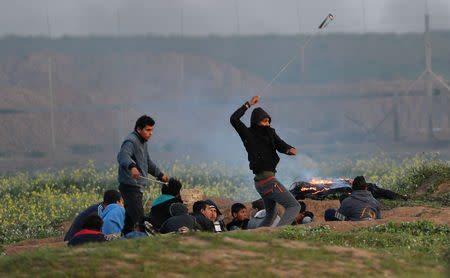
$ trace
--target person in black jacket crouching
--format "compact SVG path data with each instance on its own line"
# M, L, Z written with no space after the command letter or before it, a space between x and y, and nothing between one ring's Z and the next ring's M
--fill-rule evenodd
M180 192L182 185L179 181L171 177L167 185L164 184L161 189L162 194L155 198L152 204L152 207L148 217L149 218L145 218L152 224L154 229L159 230L162 224L168 219L172 216L169 210L170 206L174 203L181 203L183 202L180 195Z

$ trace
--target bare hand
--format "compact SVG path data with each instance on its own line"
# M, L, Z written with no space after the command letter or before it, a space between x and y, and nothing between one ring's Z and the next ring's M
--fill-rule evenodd
M250 106L251 106L255 104L259 101L260 97L261 96L254 96L249 102Z
M131 168L131 174L132 178L136 179L140 177L140 174L137 168L136 167L132 167L134 168Z
M287 152L286 154L291 155L297 155L297 150L294 148L290 148Z
M166 182L168 182L169 178L167 175L163 175L161 178L161 181Z

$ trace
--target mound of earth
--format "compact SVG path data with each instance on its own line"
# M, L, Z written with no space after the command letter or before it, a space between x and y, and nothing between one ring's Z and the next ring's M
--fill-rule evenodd
M311 227L323 225L329 226L331 230L342 231L347 231L356 228L371 226L388 222L390 221L398 223L403 222L413 222L418 220L427 219L437 224L446 224L450 225L450 207L433 208L420 206L414 207L398 207L393 209L381 211L383 219L369 221L353 222L349 221L341 222L325 222L323 218L324 212L327 208L333 208L337 209L340 205L338 200L329 200L323 201L306 199L302 201L306 202L307 210L312 212L315 216L314 222L303 225L306 227ZM32 250L40 247L59 246L68 244L63 241L63 237L55 237L57 238L35 239L22 241L14 244L2 246L6 253L10 255ZM235 201L223 198L212 198L217 204L225 218L225 223L230 222L232 218L230 210L231 206ZM64 234L70 226L71 221L66 221L61 224ZM278 228L261 228L253 231L274 230ZM248 214L251 207L251 203L244 203L247 208ZM284 209L279 206L279 214L283 213Z

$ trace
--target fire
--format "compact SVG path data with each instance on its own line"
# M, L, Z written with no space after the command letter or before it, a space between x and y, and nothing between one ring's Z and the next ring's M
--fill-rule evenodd
M315 187L303 187L302 186L301 191L316 190L318 189Z
M329 188L325 187L321 190L317 191L311 194L313 194L314 195L319 193L325 191L329 190Z
M320 185L327 184L332 184L336 182L328 180L323 180L312 178L314 179L312 179L308 182L311 184L322 184Z

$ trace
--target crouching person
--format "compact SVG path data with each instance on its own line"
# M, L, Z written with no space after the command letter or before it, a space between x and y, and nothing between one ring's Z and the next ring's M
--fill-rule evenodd
M231 208L231 212L233 219L231 222L226 225L227 230L231 231L239 229L246 230L248 225L249 220L247 217L247 210L244 204L240 203L234 203Z
M202 230L201 226L197 222L195 217L188 214L188 208L182 203L172 203L169 208L170 214L173 215L162 224L160 229L160 233L163 234L174 232L178 232L181 228L186 227L189 231Z
M211 214L209 219L213 222L215 231L217 233L226 231L225 230L224 217L217 206L215 202L210 199L208 199L204 201L210 206Z
M299 213L295 219L292 224L293 225L305 224L310 223L314 221L314 215L312 212L308 211L306 211L306 204L302 201L298 201L301 207L300 211Z
M102 232L107 235L115 234L120 236L122 230L124 226L125 215L125 211L122 198L120 192L114 190L114 195L113 193L104 205L104 209L101 215L103 221Z
M171 217L169 209L173 203L182 203L180 192L182 186L181 182L173 178L170 178L168 184L162 185L161 190L162 194L155 198L152 204L151 210L147 219L152 225L155 230L159 230L164 222Z
M368 190L367 184L363 176L357 176L354 180L352 186L352 191L351 195L343 200L340 207L337 211L333 209L327 209L324 216L326 221L346 221L344 220L360 221L377 219L381 219L381 207L380 203L376 200Z
M202 201L198 201L193 204L193 212L192 216L194 217L201 228L201 231L211 232L215 232L214 223L210 220L211 216L211 209L207 202L200 200Z
M105 191L103 198L103 202L94 204L84 210L76 216L69 229L65 236L64 241L70 241L77 232L81 231L84 222L86 218L90 215L94 215L101 216L104 210L108 204L115 203L117 199L117 195L120 196L120 193L116 190L109 190Z
M248 222L247 228L250 229L255 229L259 227L266 215L266 211L264 207L264 203L262 199L258 199L258 200L252 202L252 206L250 212L251 219ZM280 220L280 218L277 214L276 217L274 221L271 226L272 227L276 227Z
M106 241L105 234L101 232L102 227L103 223L102 219L97 215L88 215L85 219L82 225L82 230L76 233L73 237L68 243L68 246L74 246L83 244L91 242L102 242Z

